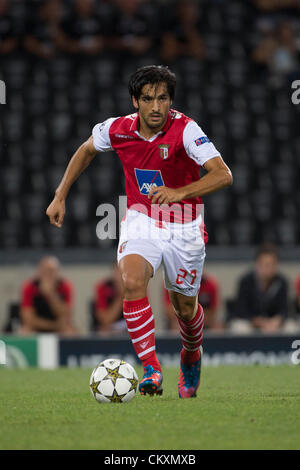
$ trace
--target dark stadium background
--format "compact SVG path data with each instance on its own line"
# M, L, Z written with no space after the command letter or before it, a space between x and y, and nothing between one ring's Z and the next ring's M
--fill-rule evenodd
M257 246L266 241L275 243L280 249L282 269L289 279L291 306L294 300L294 280L300 274L299 223L300 201L299 183L300 171L300 143L299 128L300 106L292 103L292 81L300 78L300 9L299 2L205 0L197 1L199 14L197 25L205 49L201 59L186 54L173 60L166 60L162 52L163 35L168 31L178 32L175 19L176 2L170 0L142 1L137 21L131 23L123 16L117 1L95 0L95 10L105 47L97 54L69 53L58 51L46 58L39 57L26 48L26 37L31 34L46 41L45 30L35 19L41 1L10 0L7 11L16 45L10 53L0 53L0 78L6 84L6 103L0 106L0 332L7 321L10 305L17 302L21 282L31 274L35 264L42 255L50 253L58 256L66 274L74 283L76 291L76 322L81 333L88 333L89 303L95 281L108 273L116 256L117 240L98 240L96 236L96 209L100 203L111 203L118 207L118 197L125 194L123 171L116 155L108 153L97 156L91 166L74 185L67 200L67 212L63 227L59 230L50 226L45 212L69 159L78 146L88 138L94 125L109 117L132 113L127 87L128 77L138 66L164 63L176 73L178 82L174 107L196 120L214 143L233 173L234 186L205 198L205 215L209 238L207 249L207 269L219 279L222 295L221 315L226 317L226 301L234 294L238 276L250 266ZM297 64L294 73L279 79L267 67L259 66L252 57L254 49L268 32L268 25L284 20L295 26L298 47ZM130 35L146 34L152 45L141 54L121 51L117 46L116 35L126 36L126 26ZM72 9L72 1L61 0L62 20L68 22ZM156 298L158 330L164 326L159 303ZM152 295L158 297L160 278L152 286ZM283 350L289 353L290 338Z

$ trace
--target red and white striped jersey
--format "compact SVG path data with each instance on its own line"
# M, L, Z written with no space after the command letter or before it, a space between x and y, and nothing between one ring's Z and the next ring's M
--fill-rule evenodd
M138 130L139 113L105 120L107 121L95 125L92 132L95 149L100 152L114 150L120 158L123 166L125 177L127 200L127 207L144 213L153 218L173 222L184 223L193 220L198 216L202 201L201 197L197 197L180 201L180 203L161 206L151 205L151 201L147 196L152 187L164 185L171 188L178 188L189 184L199 179L200 166L202 166L210 159L221 155L196 122L176 110L170 109L167 120L163 129L148 140L141 136Z

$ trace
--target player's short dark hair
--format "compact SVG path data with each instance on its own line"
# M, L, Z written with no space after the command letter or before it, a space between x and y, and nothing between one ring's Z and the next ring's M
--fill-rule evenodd
M131 75L128 86L129 92L131 97L135 97L137 101L141 95L141 91L144 85L149 84L156 84L161 82L165 82L167 86L168 92L172 101L175 95L176 81L176 75L166 66L158 65L160 66L152 65L144 66L138 69Z
M260 245L257 250L256 252L255 259L256 260L265 254L271 255L278 259L279 259L279 251L277 247L272 243L265 243L261 245Z

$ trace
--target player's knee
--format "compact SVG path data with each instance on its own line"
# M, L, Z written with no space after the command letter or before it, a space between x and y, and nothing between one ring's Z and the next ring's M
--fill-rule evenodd
M122 275L122 279L125 298L127 296L129 296L146 295L146 287L144 279L134 274L123 273Z

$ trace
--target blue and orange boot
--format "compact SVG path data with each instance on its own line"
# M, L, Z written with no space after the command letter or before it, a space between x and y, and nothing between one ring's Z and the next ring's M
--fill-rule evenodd
M154 370L153 366L149 365L148 364L145 368L145 372L143 378L139 384L139 390L142 396L147 394L152 395L162 395L163 391L162 384L163 378L162 374L160 370Z
M180 362L180 373L178 383L178 388L179 398L189 398L196 397L196 392L199 387L200 383L201 368L201 364L203 353L203 349L200 345L200 358L196 362L186 365L185 365Z

